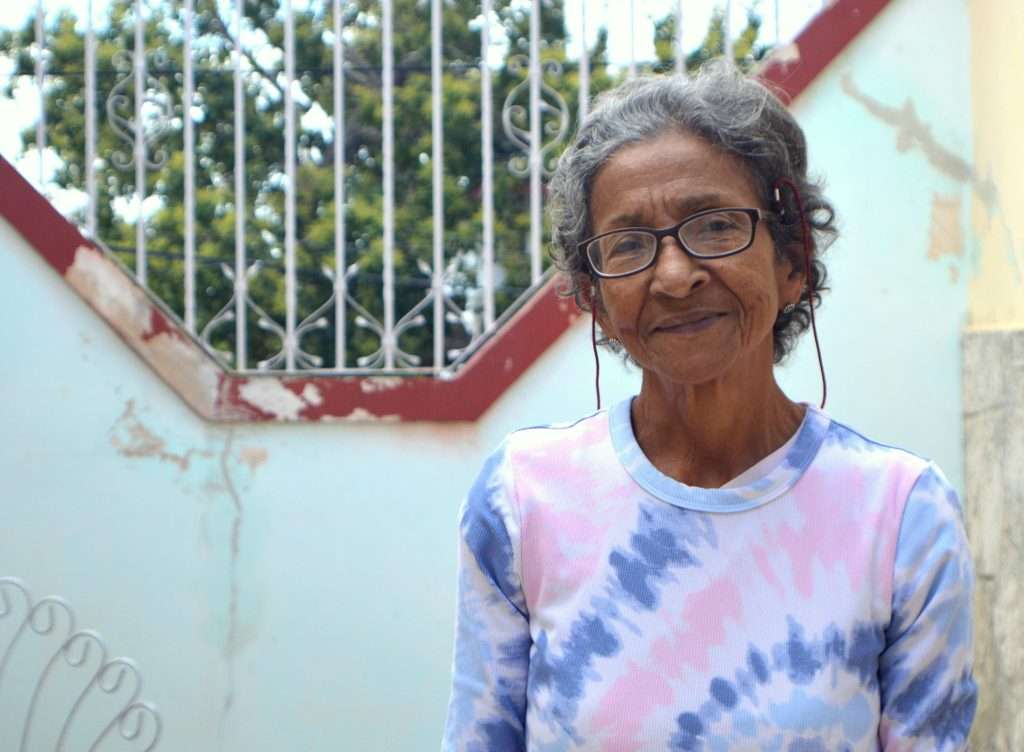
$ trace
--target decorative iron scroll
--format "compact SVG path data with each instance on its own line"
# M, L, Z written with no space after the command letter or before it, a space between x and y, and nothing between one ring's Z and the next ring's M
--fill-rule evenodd
M56 596L48 596L35 601L26 585L14 577L0 577L0 627L13 627L6 644L0 643L0 690L13 657L17 656L19 647L31 648L30 639L54 636L62 637L60 644L41 668L30 688L26 685L25 690L31 693L23 719L4 717L5 727L16 731L20 722L17 752L39 748L30 744L43 691L56 668L63 662L68 668L81 670L88 681L63 715L53 752L65 752L71 731L83 705L97 692L112 696L120 692L128 681L130 692L121 709L114 714L86 749L95 752L116 731L124 741L138 742L141 752L149 752L157 747L162 731L162 721L156 706L139 699L142 691L142 677L135 663L126 657L108 658L107 647L98 632L76 629L74 612L66 601ZM94 652L98 654L98 660L90 660Z
M545 81L545 77L560 79L563 74L562 64L555 60L541 61L540 99L539 108L541 121L540 168L544 176L549 177L553 173L557 159L557 148L565 139L569 131L570 120L568 104L563 96ZM508 165L511 173L519 177L527 177L530 172L529 156L530 146L530 107L528 97L530 81L529 72L530 59L522 55L509 58L509 69L513 72L524 72L525 78L510 90L502 106L502 123L506 136L524 153L511 158Z
M116 150L111 155L111 161L118 169L127 170L133 166L136 140L141 137L145 144L145 165L147 169L160 169L165 165L169 157L165 147L155 148L159 142L171 133L174 114L172 94L161 80L151 75L146 76L146 91L129 93L134 81L136 61L131 53L121 49L113 57L114 66L121 75L107 97L106 108L109 122L116 135L128 148L127 152ZM150 65L158 69L165 68L169 62L167 54L161 49L148 54ZM133 96L142 96L144 104L149 106L141 123L135 121L133 103Z

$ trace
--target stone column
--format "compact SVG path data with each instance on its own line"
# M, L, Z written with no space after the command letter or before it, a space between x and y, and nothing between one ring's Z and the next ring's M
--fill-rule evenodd
M976 567L975 621L976 661L975 673L980 689L978 712L971 737L973 752L1018 752L1024 749L1024 329L978 329L965 331L963 343L964 417L966 491L966 522Z

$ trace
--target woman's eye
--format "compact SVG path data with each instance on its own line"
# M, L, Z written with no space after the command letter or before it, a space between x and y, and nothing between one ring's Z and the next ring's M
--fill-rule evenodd
M737 229L736 223L726 219L713 219L708 221L703 229L708 232L714 233L719 232L729 232Z
M647 245L645 236L639 235L632 234L613 237L609 249L609 253L617 255L632 255L645 252Z

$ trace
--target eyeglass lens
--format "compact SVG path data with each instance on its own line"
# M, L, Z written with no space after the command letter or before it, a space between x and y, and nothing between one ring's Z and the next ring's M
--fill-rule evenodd
M684 222L678 229L676 234L680 242L694 255L705 257L722 256L739 250L752 243L753 223L751 216L747 212L725 210L696 216ZM598 272L613 275L627 274L642 269L653 260L658 248L658 237L652 232L644 230L627 230L606 235L591 242L587 249L588 256Z

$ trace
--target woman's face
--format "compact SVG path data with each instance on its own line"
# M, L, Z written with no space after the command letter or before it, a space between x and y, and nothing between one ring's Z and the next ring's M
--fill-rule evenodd
M778 312L785 304L798 300L802 277L777 256L770 234L763 222L758 224L753 244L740 254L719 259L696 259L686 255L675 238L664 237L655 263L644 271L625 278L599 280L600 301L595 310L604 333L620 342L645 372L682 384L699 384L715 379L732 369L772 363L772 328ZM591 218L594 235L624 227L669 227L695 212L709 208L736 207L762 208L752 180L742 162L698 137L680 132L667 132L649 140L624 147L596 174L591 195Z

